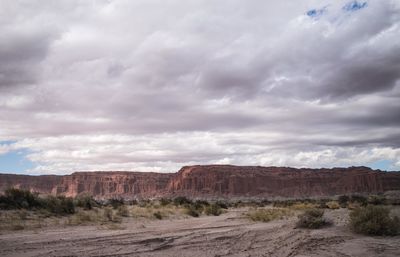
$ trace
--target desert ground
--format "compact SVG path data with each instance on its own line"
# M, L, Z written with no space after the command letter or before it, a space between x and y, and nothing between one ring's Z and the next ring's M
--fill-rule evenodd
M271 221L265 223L251 221L243 215L248 209L230 209L225 213L219 216L202 216L198 218L186 217L159 220L153 219L127 218L120 224L113 228L95 225L89 226L54 226L31 230L11 231L2 231L0 235L0 256L20 257L25 256L131 256L161 256L166 257L193 256L251 256L302 257L306 256L325 257L331 256L347 257L354 256L367 257L378 256L391 257L400 256L400 236L392 237L374 237L355 234L347 227L348 209L327 210L324 215L332 221L335 225L315 230L295 228L296 216Z

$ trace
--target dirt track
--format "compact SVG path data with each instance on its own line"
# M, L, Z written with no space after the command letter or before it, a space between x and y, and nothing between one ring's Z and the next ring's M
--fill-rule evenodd
M206 217L175 220L147 221L131 221L123 223L124 230L112 230L90 226L43 229L39 231L26 231L0 234L0 256L136 256L169 256L173 257L186 256L194 257L199 256L290 256L337 256L341 257L356 256L364 257L375 256L400 256L400 236L389 238L381 237L366 237L353 234L345 226L345 221L342 217L346 216L345 209L328 212L327 216L335 222L335 226L318 230L294 229L295 219L273 221L268 223L254 223L242 218L241 211L236 210L217 217Z

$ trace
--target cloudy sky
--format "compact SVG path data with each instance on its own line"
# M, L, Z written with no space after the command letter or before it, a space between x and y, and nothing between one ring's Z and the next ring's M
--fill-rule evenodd
M0 172L36 174L67 174L77 170L129 170L175 172L183 165L218 163L248 165L310 167L367 166L388 170L400 170L400 2L396 0L354 1L326 0L278 1L267 0L191 1L174 0L32 1L0 0Z

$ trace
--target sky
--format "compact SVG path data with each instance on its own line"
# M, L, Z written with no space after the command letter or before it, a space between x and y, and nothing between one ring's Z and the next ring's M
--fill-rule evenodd
M385 170L400 170L400 0L370 0L366 1L318 0L285 1L257 0L202 1L198 0L115 0L94 1L82 0L34 1L0 0L0 172L27 174L68 174L75 171L110 170L176 172L181 166L196 164L223 164L302 167L332 167L365 166Z

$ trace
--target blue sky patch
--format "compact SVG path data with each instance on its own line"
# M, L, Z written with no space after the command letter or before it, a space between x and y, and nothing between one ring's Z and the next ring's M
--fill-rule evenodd
M15 151L11 151L0 155L0 173L20 173L18 174L26 173L27 170L35 168L35 164L25 157L29 154L29 150L20 150L22 149Z
M367 166L371 167L373 169L378 169L386 171L388 171L392 170L393 166L393 165L392 161L388 160L380 160L375 162L374 162Z
M349 12L353 12L361 9L367 7L367 2L363 2L353 1L351 2L350 2L345 5L344 5L342 9Z
M321 8L323 9L312 9L306 12L306 15L312 18L317 18L324 14L326 10L326 8Z

